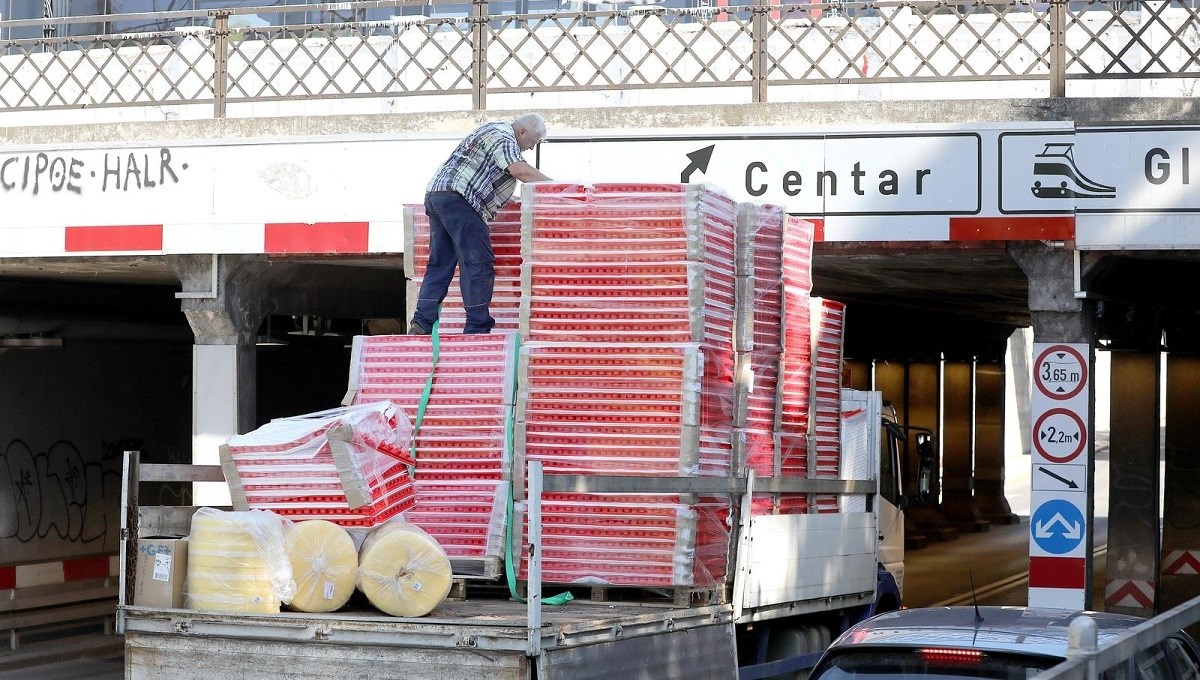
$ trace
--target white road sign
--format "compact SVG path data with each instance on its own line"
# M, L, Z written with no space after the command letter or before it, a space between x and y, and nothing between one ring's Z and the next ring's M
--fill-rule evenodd
M1079 491L1087 488L1086 465L1082 464L1035 464L1033 469L1032 484L1032 489L1038 491L1060 492L1065 491Z
M619 182L710 182L729 192L735 200L776 203L795 214L835 216L876 215L974 215L982 210L982 137L976 132L924 132L795 135L763 133L743 136L702 135L674 137L551 137L539 147L539 166L553 178L590 183Z
M1059 464L1070 463L1076 460L1087 446L1087 425L1080 414L1065 408L1054 408L1044 412L1036 419L1033 430L1034 434L1034 449L1044 462Z
M1081 351L1072 345L1062 344L1048 345L1037 354L1034 364L1034 384L1039 392L1053 400L1062 401L1075 397L1082 391L1088 380L1088 362Z

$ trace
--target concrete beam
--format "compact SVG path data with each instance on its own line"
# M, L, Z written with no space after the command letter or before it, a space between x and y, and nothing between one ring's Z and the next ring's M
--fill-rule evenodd
M1022 121L1074 121L1081 125L1136 122L1200 123L1200 105L1195 98L1112 97L1108 98L1019 99L936 101L813 102L557 109L543 111L550 131L567 129L582 130L614 128L652 129L672 127L796 126L897 125L928 123L956 123L969 124ZM342 115L172 121L141 121L132 123L0 128L0 145L166 141L189 139L277 137L298 137L364 134L433 133L460 134L483 122L514 117L523 111L467 111L396 114Z

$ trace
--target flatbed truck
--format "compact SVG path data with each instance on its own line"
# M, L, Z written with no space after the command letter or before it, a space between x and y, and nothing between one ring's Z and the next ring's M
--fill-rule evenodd
M520 547L530 556L523 604L497 587L471 580L424 618L396 618L365 607L326 614L245 614L134 606L131 598L138 536L187 535L194 508L140 505L137 494L140 482L224 481L219 466L139 464L137 452L127 452L123 471L122 566L117 625L125 640L125 676L128 680L355 679L454 680L561 680L650 678L739 679L798 676L841 630L868 616L900 606L896 554L885 546L903 546L903 500L899 495L899 449L903 435L885 412L879 393L843 390L843 411L866 409L865 426L843 428L843 455L867 456L863 478L815 479L736 477L632 477L544 474L536 461L526 470L528 529ZM561 607L543 605L540 566L541 493L578 493L668 493L729 495L734 508L727 582L719 595L700 603L687 597L625 601L577 599ZM866 500L827 514L751 515L749 501L753 493L831 493Z

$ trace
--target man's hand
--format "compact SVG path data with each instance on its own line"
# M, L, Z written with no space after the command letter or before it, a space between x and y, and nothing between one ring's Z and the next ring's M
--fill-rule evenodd
M535 167L524 161L519 161L509 165L506 170L510 175L523 182L548 181L551 179Z

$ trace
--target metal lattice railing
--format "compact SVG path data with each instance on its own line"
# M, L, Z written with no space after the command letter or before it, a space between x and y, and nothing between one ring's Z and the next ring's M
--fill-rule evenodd
M639 5L626 10L490 14L487 1L453 4L415 0L368 0L329 4L0 21L0 110L212 103L215 115L224 116L227 105L269 101L446 95L470 96L474 108L485 108L488 94L673 91L682 88L723 88L744 100L766 101L771 90L790 86L899 85L934 82L1021 81L1063 97L1067 82L1120 82L1126 93L1154 94L1145 83L1200 78L1200 21L1196 1L955 3L936 0L898 0L771 5L764 0L740 6L675 8ZM149 28L135 33L113 32L122 25ZM312 17L337 18L321 24Z
M1176 0L1140 2L1132 7L1125 3L1116 6L1098 2L1092 2L1067 9L1067 26L1069 45L1068 68L1073 72L1096 78L1125 77L1129 75L1196 78L1200 73L1200 23L1195 5Z

